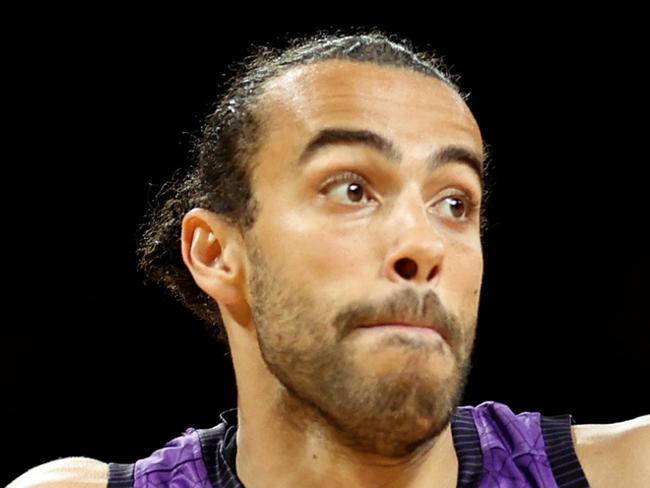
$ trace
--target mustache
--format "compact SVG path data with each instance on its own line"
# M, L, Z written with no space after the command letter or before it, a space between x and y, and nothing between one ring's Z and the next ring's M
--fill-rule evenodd
M461 339L462 329L457 318L446 309L437 294L431 289L422 294L411 288L404 288L383 299L372 301L367 300L352 302L339 312L334 319L336 324L341 324L339 331L339 339L343 338L360 325L382 322L396 322L407 320L429 323L435 323L444 337L451 346L457 345Z

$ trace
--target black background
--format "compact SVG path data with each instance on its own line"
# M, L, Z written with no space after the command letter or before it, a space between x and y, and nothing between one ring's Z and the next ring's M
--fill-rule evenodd
M259 44L281 45L283 38L320 29L372 26L409 38L421 49L435 49L461 78L460 83L492 152L494 188L489 204L490 229L485 237L485 275L474 364L463 405L492 400L508 403L514 411L539 411L548 415L572 413L578 423L609 423L650 413L647 386L649 343L650 211L647 174L647 79L642 77L646 60L633 12L622 16L604 12L597 18L569 17L563 12L511 12L499 21L477 20L473 23L458 14L427 12L398 20L389 14L359 16L345 22L331 12L290 22L277 10L254 19L216 11L184 16L169 12L59 12L56 23L44 18L33 28L38 44L22 61L30 67L30 98L39 108L29 114L30 145L23 148L25 167L44 188L37 217L42 239L37 271L27 277L23 311L5 327L3 429L12 447L2 469L0 482L10 480L29 467L58 457L81 455L114 462L132 462L158 448L190 426L206 428L219 422L218 413L237 402L230 359L225 350L210 340L201 323L155 286L145 286L135 267L135 231L159 186L187 161L190 143L212 106L228 67Z

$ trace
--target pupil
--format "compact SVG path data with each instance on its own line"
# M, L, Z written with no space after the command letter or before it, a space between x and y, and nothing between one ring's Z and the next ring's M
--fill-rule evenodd
M348 190L347 193L351 200L356 202L360 201L363 194L360 184L353 183L348 186Z
M462 217L464 213L464 202L461 201L463 200L457 199L453 199L451 200L452 202L451 207L455 217ZM460 214L458 214L458 211L460 211Z

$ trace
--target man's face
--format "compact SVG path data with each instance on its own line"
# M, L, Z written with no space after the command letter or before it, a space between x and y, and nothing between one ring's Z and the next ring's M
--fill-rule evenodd
M482 159L482 141L476 122L458 95L440 81L404 69L340 61L329 61L293 69L267 85L263 103L264 137L253 175L253 191L259 203L259 217L246 239L251 271L248 294L262 357L282 388L285 404L300 405L331 427L343 443L360 451L396 457L410 453L444 430L462 395L473 347L483 266L478 208L471 209L471 201L480 204L482 181L470 164L472 155ZM402 323L435 324L445 339L425 328L363 328L359 325ZM316 135L325 130L318 148L302 153ZM391 144L378 144L375 133Z

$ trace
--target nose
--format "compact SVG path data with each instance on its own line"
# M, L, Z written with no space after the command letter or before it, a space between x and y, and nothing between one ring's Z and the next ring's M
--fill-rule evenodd
M440 273L445 252L445 243L427 213L422 201L395 209L395 214L388 232L393 236L392 245L387 255L384 268L385 275L392 281L396 282L404 280L415 281L419 283L431 283Z

